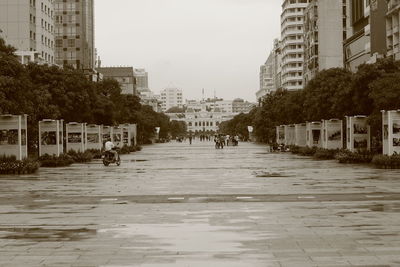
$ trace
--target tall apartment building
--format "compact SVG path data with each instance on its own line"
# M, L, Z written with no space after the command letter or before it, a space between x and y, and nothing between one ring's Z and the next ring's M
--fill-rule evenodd
M183 106L182 91L181 89L173 88L167 88L160 92L162 93L161 94L162 110L164 112L173 107L177 107L182 108Z
M133 71L133 67L100 67L95 70L102 74L103 78L105 78L114 79L118 81L121 86L122 94L127 94L134 95L135 93L135 81Z
M148 92L150 91L148 81L148 74L145 69L134 69L134 76L136 80L136 90L139 94L143 92Z
M388 8L386 16L386 30L387 40L386 38L387 46L387 56L391 56L396 60L400 60L400 46L399 48L400 38L399 24L400 18L400 0L388 0Z
M274 74L273 76L274 62L275 56L273 51L271 51L265 64L260 67L260 86L259 91L256 92L256 96L259 101L263 96L264 96L270 93L275 90L274 83Z
M304 49L304 31L303 29L304 11L308 4L309 0L284 0L282 5L281 24L281 39L282 45L281 49L282 57L282 72L281 76L282 82L282 87L288 90L296 90L303 89L303 71Z
M386 33L386 16L388 5L386 1L376 0L342 0L346 2L346 26L347 38L344 43L344 63L346 68L352 71L356 71L359 65L365 63L374 63L376 59L385 55L387 49L386 42L387 38ZM389 46L391 45L389 41Z
M344 1L321 0L311 0L304 12L304 77L304 86L320 71L326 69L338 67L343 67L343 40L347 37L343 29L346 24L346 20L344 11L346 7Z
M55 34L56 38L55 42L56 50L56 63L59 65L69 65L82 70L92 71L95 67L95 56L94 33L94 0L55 0L54 8L55 10Z
M17 50L17 55L22 63L26 63L30 61L41 63L53 64L55 62L54 47L54 13L53 4L54 0L0 0L0 29L8 44L14 46Z

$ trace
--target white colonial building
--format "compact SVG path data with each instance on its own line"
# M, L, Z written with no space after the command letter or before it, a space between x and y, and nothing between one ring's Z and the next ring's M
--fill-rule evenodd
M187 132L195 134L213 134L218 132L220 124L225 121L231 120L236 114L232 113L220 112L213 112L202 111L198 112L174 113L167 113L171 120L182 121L186 122L187 128Z

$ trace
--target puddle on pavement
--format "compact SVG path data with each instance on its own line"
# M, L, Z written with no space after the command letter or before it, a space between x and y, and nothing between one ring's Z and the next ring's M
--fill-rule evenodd
M129 161L132 162L146 162L150 160L140 159L133 159Z
M93 229L84 228L70 229L60 229L46 228L34 227L30 228L18 227L0 227L0 238L4 239L19 240L26 240L38 242L48 242L71 241L77 241L89 238L95 235L97 231Z
M259 171L258 172L254 172L253 175L258 178L273 178L286 177L290 177L292 176L284 173L278 172L277 172Z
M231 252L241 252L246 251L251 248L245 248L243 243L251 240L255 241L260 238L244 231L239 227L222 227L214 226L204 223L192 223L174 224L136 224L120 225L115 228L98 230L98 234L111 234L114 238L121 239L125 239L129 238L142 244L146 243L145 247L150 247L155 250L162 249L166 251L178 251L187 253L194 252L212 253Z

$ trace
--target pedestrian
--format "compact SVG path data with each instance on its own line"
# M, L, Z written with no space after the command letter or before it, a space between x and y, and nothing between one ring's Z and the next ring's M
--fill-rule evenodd
M191 146L192 144L192 135L189 135L189 142Z

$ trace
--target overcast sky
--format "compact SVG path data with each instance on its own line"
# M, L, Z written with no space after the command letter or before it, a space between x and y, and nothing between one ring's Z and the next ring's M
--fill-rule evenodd
M259 88L259 67L265 62L272 47L273 39L280 36L280 24L281 0L111 0L96 0L95 20L96 26L96 46L101 57L103 66L116 66L123 65L138 68L145 68L149 74L149 88L156 93L167 87L177 87L183 89L184 99L200 99L204 88L206 97L212 97L215 90L218 97L226 99L243 98L250 101L256 101L255 93Z

